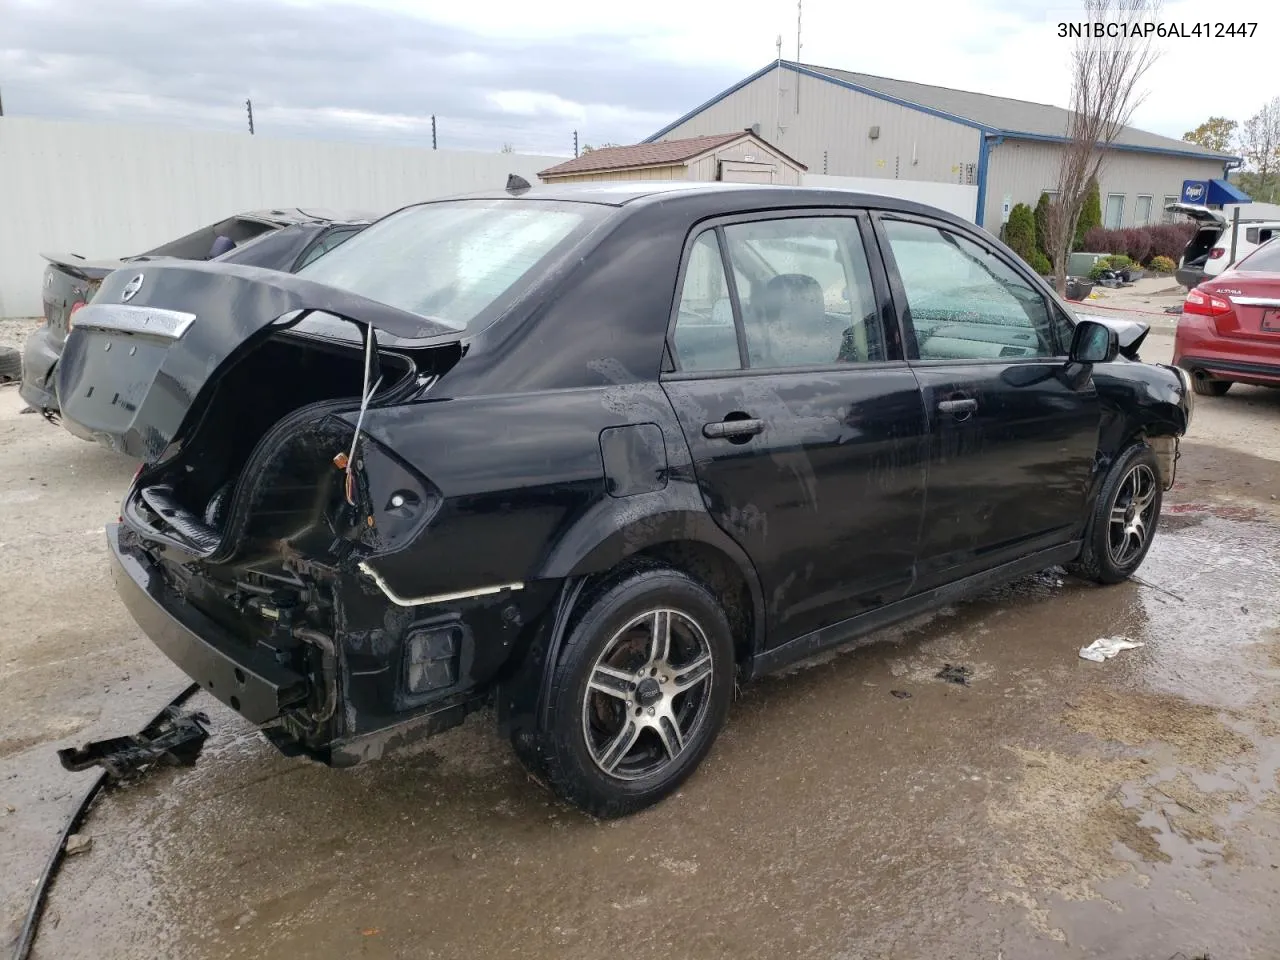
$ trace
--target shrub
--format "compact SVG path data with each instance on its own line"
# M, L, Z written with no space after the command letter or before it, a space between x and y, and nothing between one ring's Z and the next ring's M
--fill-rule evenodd
M1157 255L1152 258L1148 266L1154 272L1162 274L1172 274L1176 268L1176 261L1167 256Z
M1036 249L1036 228L1032 210L1026 203L1018 203L1011 210L1009 219L1004 230L1004 241L1012 250L1025 260L1029 260L1030 256Z
M1099 227L1092 228L1083 238L1083 250L1095 253L1124 254L1136 263L1148 263L1154 257L1160 256L1171 260L1176 264L1180 259L1184 249L1197 228L1194 222L1156 225L1120 230L1109 230Z
M1084 202L1076 228L1074 249L1079 250L1086 249L1085 238L1088 232L1102 224L1102 214L1099 184L1092 177L1088 184Z
M1125 254L1115 254L1105 258L1100 262L1105 263L1107 268L1116 271L1122 270L1133 265L1135 261Z
M1118 231L1111 231L1096 225L1083 236L1082 250L1092 253L1109 253L1119 247Z
M1151 256L1152 239L1149 228L1139 228L1120 229L1120 246L1113 252L1123 252L1132 263L1139 264L1145 263Z
M1171 259L1175 264L1179 262L1186 246L1199 228L1196 223L1188 221L1166 224L1159 224L1146 228L1150 231L1152 240L1151 255Z
M1036 234L1036 249L1047 259L1051 257L1051 253L1048 248L1049 236L1049 224L1050 210L1052 202L1048 193L1042 193L1034 210L1034 222Z
M1032 252L1030 257L1026 258L1028 263L1035 272L1042 276L1047 276L1051 274L1053 270L1052 265L1048 257L1042 251L1037 249Z

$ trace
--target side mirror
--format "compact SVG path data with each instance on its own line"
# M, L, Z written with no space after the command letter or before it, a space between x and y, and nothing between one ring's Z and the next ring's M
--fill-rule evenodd
M1119 342L1117 333L1106 325L1094 321L1082 320L1076 324L1068 358L1075 363L1087 365L1114 361L1119 352Z

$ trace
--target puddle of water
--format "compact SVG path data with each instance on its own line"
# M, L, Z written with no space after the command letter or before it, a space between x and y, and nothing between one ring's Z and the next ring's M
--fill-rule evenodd
M85 829L97 839L92 853L69 862L53 899L60 920L42 933L43 955L63 957L410 956L520 955L598 958L626 937L633 957L946 955L1019 956L1169 956L1209 936L1215 956L1280 941L1269 856L1280 857L1280 815L1269 814L1280 751L1264 734L1269 662L1260 656L1280 612L1280 572L1273 529L1254 518L1181 508L1154 546L1137 582L1100 589L1051 572L1004 587L888 635L888 639L748 688L712 756L674 799L626 821L597 824L560 805L527 779L485 714L412 752L341 772L277 756L247 725L207 700L216 731L195 770L161 773L140 788L108 796ZM1079 647L1119 632L1147 644L1100 665L1079 660ZM935 676L945 661L972 668L971 686L947 684Z

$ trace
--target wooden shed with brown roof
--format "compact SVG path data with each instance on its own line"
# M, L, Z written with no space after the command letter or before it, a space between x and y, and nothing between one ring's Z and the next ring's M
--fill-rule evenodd
M540 172L539 177L546 183L613 180L690 180L799 185L806 167L759 137L751 129L734 133L710 135L651 143L596 149Z

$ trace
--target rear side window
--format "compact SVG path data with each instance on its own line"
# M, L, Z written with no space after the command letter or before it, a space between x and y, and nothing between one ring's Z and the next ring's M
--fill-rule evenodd
M723 261L715 232L707 229L696 239L690 251L684 277L675 325L674 342L677 358L683 370L694 371L735 370L741 367L732 307Z
M1258 249L1240 261L1236 266L1236 270L1240 271L1261 272L1280 272L1280 238L1266 243Z
M1057 351L1046 300L1003 261L968 239L930 225L885 219L884 227L907 301L922 360L991 360L1054 356Z
M299 275L416 314L458 330L475 332L539 275L539 271L560 251L567 250L607 215L606 208L584 203L504 200L474 200L430 203L404 209L370 226L299 270Z
M744 331L752 369L886 360L886 349L858 221L850 217L808 217L770 220L726 226L724 233L735 272L752 277L750 297L740 293Z

